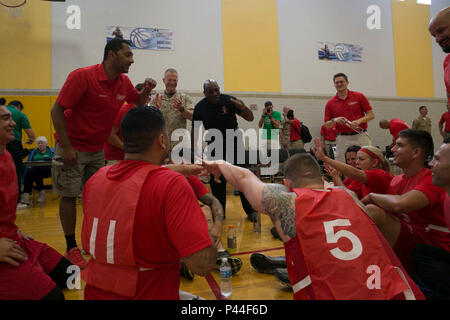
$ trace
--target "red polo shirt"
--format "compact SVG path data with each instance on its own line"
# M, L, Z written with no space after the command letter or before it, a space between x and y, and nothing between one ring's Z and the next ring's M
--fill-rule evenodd
M403 120L397 119L391 119L390 122L389 129L391 134L395 140L398 138L398 135L400 131L407 129L409 129L409 125L405 122Z
M337 136L336 125L330 128L326 128L325 125L322 125L321 130L321 136L324 136L324 140L329 141L335 141Z
M445 122L445 126L444 130L447 132L450 132L450 112L447 111L442 115L440 120L439 122L441 125L444 121Z
M348 96L344 99L339 98L337 94L327 102L325 109L325 113L324 122L331 120L332 118L343 117L347 118L350 122L358 119L364 116L367 111L373 110L369 102L365 96L361 93L354 91L348 90ZM350 133L354 131L348 127L349 126L336 124L337 133ZM367 128L367 123L364 123L359 126L366 130Z
M301 124L299 120L295 118L292 120L292 124L291 122L289 130L290 138L290 142L301 140Z
M446 88L447 94L449 97L450 93L450 54L447 54L447 55L444 61L444 80ZM450 102L450 99L449 100Z
M127 76L123 74L119 74L114 80L109 80L106 75L104 70L103 63L91 66L82 68L72 71L67 78L57 98L58 103L65 108L64 112L68 137L73 147L78 150L88 152L96 152L102 150L105 142L110 134L113 122L118 111L125 101L132 103L136 103L140 93L135 89ZM59 141L58 136L55 134L56 141Z

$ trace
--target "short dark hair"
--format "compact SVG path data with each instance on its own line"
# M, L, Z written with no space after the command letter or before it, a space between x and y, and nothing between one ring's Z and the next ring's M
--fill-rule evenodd
M291 108L287 113L287 115L286 115L288 119L293 119L294 117L294 112Z
M344 155L345 161L346 164L347 162L347 153L353 152L356 153L361 149L361 147L357 145L351 145L353 146L349 146L346 150Z
M1 99L0 97L0 105L5 105L6 103L6 99L2 97Z
M137 107L130 109L125 115L121 123L121 131L123 139L125 153L142 153L152 146L155 140L163 131L165 127L165 121L161 111L154 107L148 106L137 106Z
M264 105L265 105L265 107L269 106L273 106L273 105L271 101L266 101Z
M109 51L111 51L111 50L116 53L123 47L123 43L130 45L131 45L129 41L118 37L116 37L107 42L104 49L104 54L103 61L105 61L107 59Z
M18 100L14 100L10 102L7 104L10 105L17 107L19 110L23 110L23 104Z
M426 131L422 130L410 129L406 129L399 132L398 137L402 137L407 139L408 141L413 147L421 149L423 154L423 158L425 159L431 155L432 155L434 148L433 140L431 135Z
M301 187L302 181L308 181L314 180L318 181L321 180L320 167L318 163L310 154L304 153L298 153L288 158L284 164L284 168L283 169L285 178L293 182L297 187Z
M335 79L338 77L344 77L347 82L348 82L348 78L346 74L342 73L338 73L334 75L333 78L333 82L335 82Z
M136 90L140 92L144 87L144 83L138 83L135 87Z
M427 108L427 106L420 106L419 109L420 112L423 108Z
M353 145L351 146L350 146L347 148L345 153L352 152L357 152L359 151L361 147L357 145Z

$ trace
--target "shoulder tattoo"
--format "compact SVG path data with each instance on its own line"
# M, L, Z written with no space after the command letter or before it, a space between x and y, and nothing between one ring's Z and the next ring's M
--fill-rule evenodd
M281 227L285 234L292 238L296 236L295 219L295 201L296 197L295 193L289 191L285 186L278 184L267 184L262 191L262 204L265 208L265 212L270 216L272 220L280 220L281 224Z

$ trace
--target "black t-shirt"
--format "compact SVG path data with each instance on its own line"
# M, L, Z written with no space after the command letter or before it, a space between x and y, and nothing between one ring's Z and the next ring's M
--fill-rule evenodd
M194 127L194 121L202 121L205 128L207 130L214 128L220 130L224 135L227 129L237 129L238 125L237 121L236 114L240 114L241 112L230 99L231 98L237 100L236 98L225 94L221 94L217 105L213 105L209 103L206 97L197 103L194 109L192 124Z
M203 125L206 130L213 129L217 129L222 133L223 141L223 154L227 154L227 140L226 129L238 129L238 125L236 115L241 113L241 110L237 109L234 103L229 99L232 98L238 100L234 97L226 94L221 94L219 98L219 103L216 105L209 103L206 97L197 103L194 109L192 124L193 128L195 125L194 121L202 121ZM236 150L239 148L244 149L242 138L234 137L233 145L233 149ZM208 144L212 143L216 140L212 136L211 141L207 141ZM234 153L234 158L236 158L238 154ZM216 152L212 152L213 157ZM232 163L236 163L235 159Z

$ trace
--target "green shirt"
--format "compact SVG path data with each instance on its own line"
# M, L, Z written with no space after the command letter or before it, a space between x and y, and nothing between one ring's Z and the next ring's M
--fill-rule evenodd
M278 139L278 135L279 129L276 129L273 126L270 118L266 115L265 114L263 125L263 130L262 139L266 139L269 140L274 139ZM281 122L282 118L282 116L280 112L274 110L272 114L272 118ZM272 137L270 128L271 129L275 129L274 135L273 137Z
M22 130L25 129L30 129L31 127L28 119L25 114L24 114L12 106L7 106L8 109L12 114L13 121L16 123L14 130L15 141L22 141Z
M44 161L49 159L50 157L51 159L51 153L52 153L50 148L48 147L46 147L46 150L44 154L41 153L39 149L37 149L31 161Z

